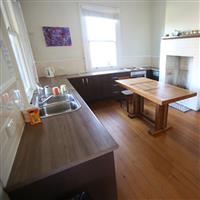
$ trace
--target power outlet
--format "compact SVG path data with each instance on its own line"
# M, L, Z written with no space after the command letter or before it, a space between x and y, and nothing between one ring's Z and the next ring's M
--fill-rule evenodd
M8 137L12 137L15 133L16 129L16 125L15 121L11 118L10 120L9 118L7 125L6 126L6 130Z

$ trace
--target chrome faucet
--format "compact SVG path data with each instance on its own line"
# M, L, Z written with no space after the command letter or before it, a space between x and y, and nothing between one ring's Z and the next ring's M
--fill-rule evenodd
M38 102L39 107L40 106L47 102L47 101L53 97L53 95L48 96L47 98L43 98L45 99L41 101L41 97L40 100Z
M37 105L40 107L45 103L51 98L53 97L52 93L49 91L51 91L51 87L47 86L43 87L41 85L37 85L37 92L36 90L37 95L35 103Z

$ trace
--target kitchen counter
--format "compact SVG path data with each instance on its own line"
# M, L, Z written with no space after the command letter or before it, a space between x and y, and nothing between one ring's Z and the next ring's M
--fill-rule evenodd
M89 72L78 73L76 74L67 75L67 78L84 77L89 76L95 76L99 75L112 74L123 72L128 72L132 70L128 68L124 68L124 69L108 70L101 71Z
M118 148L117 144L96 117L87 105L76 91L71 85L64 75L63 77L51 79L43 78L40 82L44 85L47 84L52 85L55 83L64 83L71 88L71 91L81 104L81 108L77 111L71 113L61 114L56 116L43 119L41 124L32 126L30 125L26 125L24 131L14 162L6 189L7 193L12 191L60 172L78 165L113 151Z
M114 81L114 80L123 78L124 77L134 77L132 78L145 76L152 79L157 80L159 79L159 70L158 68L146 67L137 67L133 68L123 68L119 69L102 71L94 72L83 73L67 75L60 75L56 77L58 78L49 78L49 79L48 83L46 78L40 78L44 81L43 83L51 86L55 85L59 86L62 82L63 79L68 79L70 82L81 96L84 100L85 102L90 103L96 101L110 98L117 99L121 98L121 92L122 88L117 85Z
M128 68L120 68L113 70L107 70L99 71L91 72L75 73L77 74L63 75L62 75L58 77L74 78L82 77L93 76L101 75L112 74L124 72L140 71L148 70L152 70L150 69L155 70L153 69L159 70L159 68L153 68L149 66L144 66L146 67L136 67L130 68L132 67Z

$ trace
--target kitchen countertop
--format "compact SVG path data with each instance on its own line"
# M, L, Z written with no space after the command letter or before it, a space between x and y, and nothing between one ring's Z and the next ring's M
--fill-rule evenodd
M136 67L130 68L132 67L128 68L121 68L113 70L96 71L94 72L86 72L78 73L67 75L60 75L56 77L67 78L75 78L91 76L104 75L108 74L112 74L124 72L140 71L149 70L157 70L158 72L159 68L151 67L147 66L145 67Z
M123 72L127 72L131 71L130 69L126 68L122 69L110 70L99 71L93 72L87 72L79 73L75 74L67 75L67 78L81 77L90 76L102 75L107 74L113 74Z
M76 91L71 85L64 75L56 79L51 80L50 85L57 83L61 84L64 83L71 87L71 91L81 104L81 108L77 111L70 113L61 114L56 116L43 119L43 123L34 126L26 125L19 146L11 172L6 188L8 192L17 189L26 185L60 172L105 154L113 151L118 148L118 145L99 121L87 105ZM48 84L50 80L46 78L41 79L42 84Z

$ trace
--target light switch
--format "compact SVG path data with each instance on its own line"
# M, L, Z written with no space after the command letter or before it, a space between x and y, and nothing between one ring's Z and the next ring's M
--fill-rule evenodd
M5 128L2 128L0 132L0 157L1 159L1 154L2 150L6 144L8 138Z
M15 133L16 129L16 124L14 120L13 119L9 119L7 125L6 126L6 130L8 137L12 137Z

